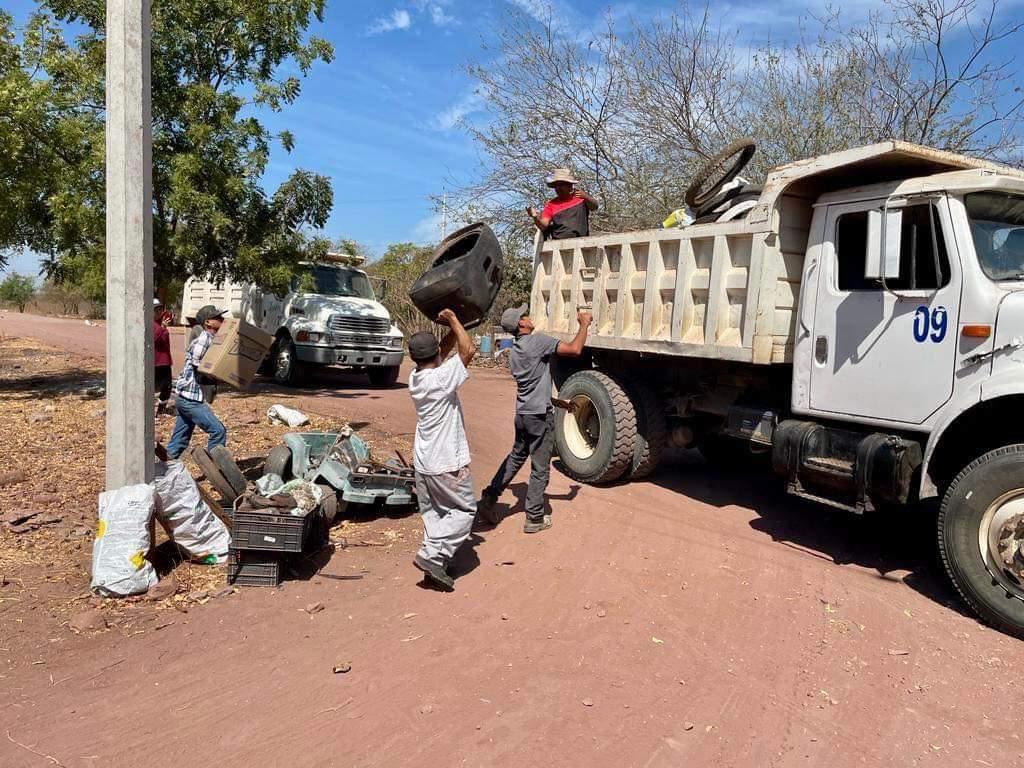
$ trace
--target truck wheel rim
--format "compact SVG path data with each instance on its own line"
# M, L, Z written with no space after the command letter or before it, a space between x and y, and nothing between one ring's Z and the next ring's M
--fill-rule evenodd
M991 576L1003 589L1008 596L1024 601L1024 489L1016 489L996 499L985 512L979 528L979 545L983 561Z
M283 349L278 352L276 371L277 376L282 379L287 378L290 372L291 364L291 356L289 350Z
M563 422L565 439L568 449L577 457L581 459L587 459L594 455L600 438L601 427L597 409L588 396L580 394L571 399L574 409L565 413Z

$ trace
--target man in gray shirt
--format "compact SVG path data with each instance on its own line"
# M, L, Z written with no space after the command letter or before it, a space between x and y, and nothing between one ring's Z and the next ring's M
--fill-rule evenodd
M531 470L526 501L526 519L523 532L536 533L551 527L551 515L545 514L544 495L549 479L549 467L552 454L554 419L551 400L552 384L550 364L553 356L578 357L582 354L592 317L588 312L578 312L579 330L571 343L561 342L547 335L536 333L528 314L528 306L509 308L502 314L501 325L504 330L516 336L510 355L510 369L517 386L515 421L515 442L512 450L498 469L478 504L478 512L485 521L495 525L499 519L494 511L497 500L527 459L531 457Z

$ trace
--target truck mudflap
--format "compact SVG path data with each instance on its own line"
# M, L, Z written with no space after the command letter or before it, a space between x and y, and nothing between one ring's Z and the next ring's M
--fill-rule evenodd
M866 434L824 426L814 422L787 420L780 423L774 433L772 460L774 471L787 477L787 490L792 494L861 514L883 504L905 504L911 497L916 476L922 464L922 449L919 442L895 435L879 433Z
M335 365L369 367L388 367L400 365L404 356L401 350L357 349L295 344L296 354L300 362L319 365Z

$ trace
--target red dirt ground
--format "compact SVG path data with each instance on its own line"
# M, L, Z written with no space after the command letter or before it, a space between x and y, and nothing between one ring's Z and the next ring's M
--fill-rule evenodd
M963 612L934 562L932 529L924 516L862 521L790 499L768 474L725 475L686 454L671 461L653 481L610 488L576 487L555 471L550 488L555 527L530 537L521 533L522 478L505 497L511 517L472 539L453 595L423 590L410 561L415 545L339 549L318 576L273 590L250 589L195 607L162 630L127 638L113 634L40 636L35 659L8 659L0 688L0 766L179 766L183 764L325 766L465 765L470 766L1007 766L1024 762L1020 671L1024 644L983 627ZM501 370L474 370L462 394L479 489L511 443L512 386ZM358 377L329 376L301 401L310 411L371 423L408 438L413 427L412 408L404 388L370 391ZM34 336L77 353L102 355L103 328L9 314L0 315L0 334ZM317 600L327 607L310 616L302 608ZM338 661L353 665L347 675L331 673Z

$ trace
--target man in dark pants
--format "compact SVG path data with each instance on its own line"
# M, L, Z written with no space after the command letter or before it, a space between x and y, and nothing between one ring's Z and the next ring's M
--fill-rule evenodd
M527 459L531 457L531 470L526 502L526 520L523 532L536 533L551 527L551 516L545 513L544 496L549 477L553 443L554 418L551 401L552 385L550 364L553 356L578 357L582 354L592 317L588 312L578 312L579 330L571 343L561 342L547 335L536 333L528 314L528 306L507 309L501 316L501 326L507 332L517 336L510 353L510 369L517 385L514 446L483 493L477 509L483 519L492 524L498 523L495 507L497 500Z
M172 360L170 348L170 338L168 329L171 319L170 314L166 312L162 303L159 299L155 298L154 303L153 334L154 338L154 370L155 390L158 396L158 403L156 411L157 417L168 409L173 380L172 371Z

